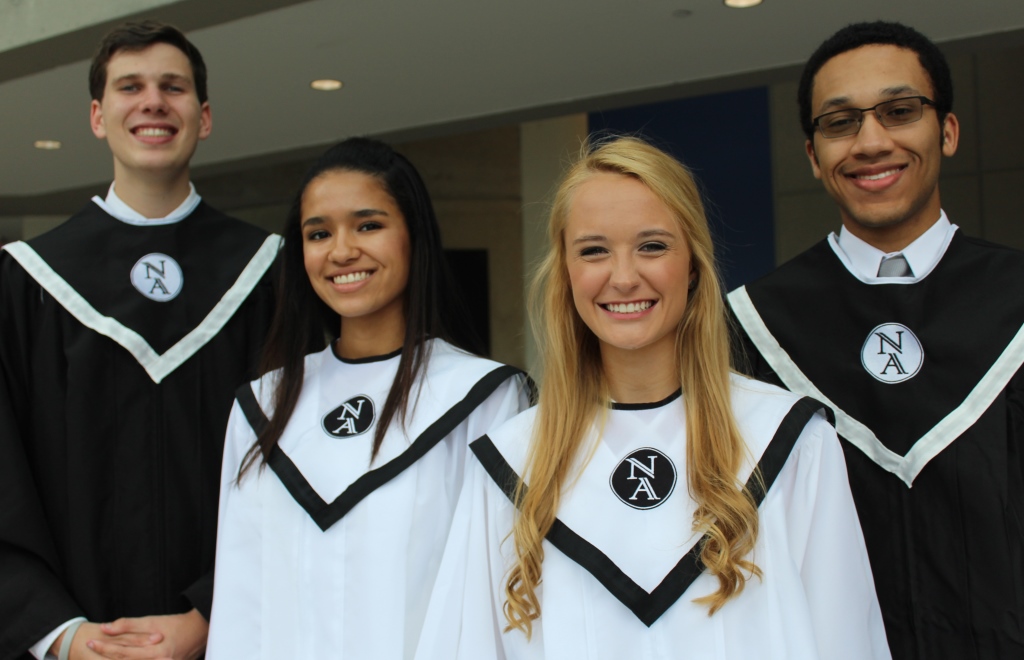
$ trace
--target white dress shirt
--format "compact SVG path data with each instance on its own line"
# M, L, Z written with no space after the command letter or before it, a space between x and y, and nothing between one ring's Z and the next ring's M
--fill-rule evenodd
M931 272L941 259L949 245L958 227L949 221L944 211L941 211L938 220L926 231L908 246L901 251L886 253L864 241L847 230L844 225L838 235L833 232L828 238L830 246L850 273L866 284L907 284L917 282L923 279ZM883 259L902 254L910 267L912 275L903 277L878 277L878 271Z
M193 183L189 184L190 192L184 201L167 216L160 218L147 218L128 205L116 195L114 182L112 183L105 200L96 195L91 200L110 215L123 222L134 225L143 226L151 226L172 224L180 221L192 213L202 198L196 193Z

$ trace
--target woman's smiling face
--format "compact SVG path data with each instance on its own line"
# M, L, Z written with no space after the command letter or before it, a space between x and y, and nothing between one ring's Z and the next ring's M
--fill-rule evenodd
M404 295L408 282L410 266L410 239L405 219L395 200L376 177L360 172L333 169L322 174L309 183L302 196L301 225L305 269L315 292L327 305L341 316L344 324L349 321L404 325Z
M686 310L689 283L693 276L688 242L670 208L636 178L615 173L601 172L590 177L574 191L563 234L567 267L575 306L582 320L598 338L603 355L612 350L627 351L652 348L660 355L664 349L665 359L673 359L676 332Z

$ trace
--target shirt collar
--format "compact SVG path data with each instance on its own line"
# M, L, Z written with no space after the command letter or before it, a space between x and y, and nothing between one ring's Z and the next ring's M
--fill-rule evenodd
M931 272L944 254L958 226L951 224L943 210L938 220L927 230L908 246L901 251L886 253L871 245L849 232L844 225L838 235L833 232L829 237L829 243L846 268L856 277L865 283L876 284L913 283L921 280ZM880 278L876 275L883 258L902 254L907 261L913 273L912 277Z
M178 222L191 214L201 201L201 197L197 194L194 185L189 183L190 190L189 194L183 202L167 216L160 218L147 218L132 208L117 196L114 182L110 187L105 200L97 196L92 197L92 201L114 218L126 223L138 226L151 226L171 224Z

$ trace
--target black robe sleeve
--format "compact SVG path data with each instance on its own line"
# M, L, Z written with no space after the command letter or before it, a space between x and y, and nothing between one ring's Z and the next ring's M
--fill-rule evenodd
M83 613L62 584L60 563L39 496L34 474L29 462L27 402L30 375L27 358L31 332L26 322L33 314L33 301L27 297L38 292L21 269L6 255L0 255L0 407L0 595L0 658L6 660L18 657L62 623Z

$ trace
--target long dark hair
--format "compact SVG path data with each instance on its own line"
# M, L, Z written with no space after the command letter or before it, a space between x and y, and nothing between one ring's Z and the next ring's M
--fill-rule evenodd
M262 374L280 368L273 390L273 413L266 428L244 459L239 472L239 479L261 456L263 465L279 440L296 406L303 385L305 356L323 347L324 337L335 337L342 326L341 317L315 294L305 269L301 228L302 197L309 184L325 173L336 171L360 172L375 177L393 198L404 216L410 240L410 269L404 299L405 335L396 376L377 423L371 458L376 456L385 434L396 414L404 425L413 384L429 358L431 337L453 342L447 324L462 317L461 305L444 259L438 223L426 186L414 166L403 156L383 142L367 138L350 138L328 149L305 174L288 214L284 230L284 246L280 256L277 305L262 358Z

